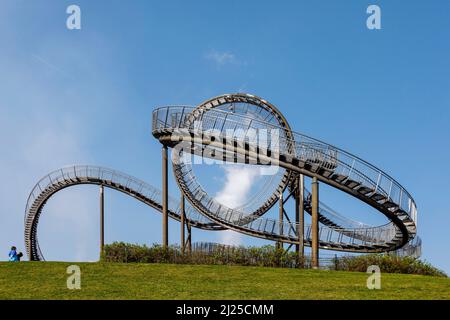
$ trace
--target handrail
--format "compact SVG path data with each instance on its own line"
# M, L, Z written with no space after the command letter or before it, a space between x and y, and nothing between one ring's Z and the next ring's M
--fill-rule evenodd
M275 151L265 155L270 159L279 156L285 171L274 194L270 189L265 191L270 197L265 199L259 194L255 201L239 209L231 209L218 202L200 186L190 166L182 161L175 161L174 170L177 181L189 202L185 207L187 219L196 227L211 230L231 229L254 236L279 241L298 243L298 224L290 221L279 221L262 217L276 201L276 191L281 193L292 181L295 172L318 177L322 181L353 195L377 209L388 217L390 222L380 226L370 226L347 218L320 202L319 219L324 224L319 227L320 248L359 252L383 252L402 248L408 253L420 251L421 240L416 235L417 208L414 200L405 188L389 175L370 163L350 153L325 142L291 130L284 116L268 102L253 95L238 94L216 97L197 107L185 106L169 106L156 108L152 115L152 134L161 140L172 136L177 129L183 129L176 138L189 141L194 133L194 144L203 143L204 133L217 130L221 141L244 144L252 148L259 147L249 136L250 130L268 130L266 151ZM38 181L28 196L24 219L27 250L31 258L43 259L37 238L37 225L41 211L48 199L59 190L78 184L98 184L113 188L134 197L161 211L162 192L141 180L116 170L98 166L74 165L54 170ZM178 201L169 197L169 216L175 219L180 218L180 206ZM305 245L311 245L311 226L304 225ZM305 190L304 202L306 210L310 210L309 191ZM214 148L224 146L210 138L209 144ZM263 199L264 204L252 212L251 208ZM276 130L277 141L273 144L271 130ZM294 159L304 164L297 166L288 162ZM231 106L231 112L216 107L220 105L226 107ZM249 113L249 104L257 108ZM359 193L351 188L365 189ZM228 130L232 131L229 136L223 134ZM241 101L245 106L237 108ZM200 127L195 120L201 120Z
M353 164L351 165L339 159L336 159L343 168L353 168L349 171L349 175L353 174L372 184L375 188L376 191L381 190L390 198L393 199L391 195L393 186L397 186L399 197L397 204L406 211L415 222L416 220L416 204L410 193L394 179L385 172L364 160L341 149L316 139L297 132L293 132L295 139L288 142L296 145L305 146L301 139L308 139L322 146L322 149L333 150L337 152L337 156L342 155L349 157ZM214 110L202 115L203 120L208 117L212 119L217 117L218 113L226 116L221 119L236 125L243 123L229 118L229 114L222 110L213 109ZM239 118L247 118L250 123L259 123L266 128L278 129L285 130L282 128L278 127L271 123L266 123L256 119L252 119L243 115L239 115ZM355 168L355 163L358 163L375 172L373 172L377 178L377 182L367 176L367 172L365 173ZM174 108L178 109L179 107L172 107L158 107L153 113L153 118L158 120L158 115L160 111L165 110L165 115L169 115L169 111L173 112ZM390 183L390 192L385 191L380 185L383 179L388 180L388 186ZM178 127L172 127L166 122L162 122L163 128L168 128L172 129L183 128L180 120ZM405 208L402 198L404 194L408 200L408 208ZM157 126L152 128L154 132L162 128ZM314 146L313 150L317 151L318 147ZM185 112L188 107L182 107ZM213 113L209 117L208 113ZM189 107L190 111L194 110ZM326 157L325 153L322 154Z
M414 205L416 204L414 200L408 191L398 182L388 174L372 164L361 158L333 145L307 135L298 132L292 131L293 135L305 138L304 139L313 141L318 144L318 146L322 145L335 150L338 151L338 154L344 154L353 159L379 173L386 178L391 181L397 186L404 191L405 194L413 201ZM261 120L252 118L248 116L239 114L239 117L246 119L250 122L258 122L263 126L267 128L278 129L285 130L277 126L272 123L265 122ZM169 110L175 108L182 108L185 110L191 109L191 111L195 109L195 107L189 106L162 106L157 108L153 111L153 115L157 114L161 110ZM217 109L212 110L207 112L223 114L226 118L229 113L223 110ZM234 120L226 119L226 120L234 123L239 124L240 122ZM158 128L153 127L153 131L158 130Z
M313 159L320 160L314 162L319 166L336 173L341 173L345 181L356 183L371 190L371 195L382 195L387 198L386 202L392 201L416 223L416 205L414 200L404 187L390 176L378 168L364 160L330 144L297 132L291 132L293 139L282 136L278 144L266 148L278 147L277 151L289 155L284 146L293 145L295 151L293 155L309 162ZM217 130L219 134L214 141L221 141L225 138L246 143L252 148L252 143L247 136L250 129L269 129L286 130L278 125L260 120L240 113L236 115L231 112L212 107L207 108L180 106L174 107L158 107L153 113L153 133L156 137L170 134L177 129L188 129L189 135L201 135L202 139L205 132ZM224 209L226 222L219 217L223 206L218 204L204 192L197 203L205 209L200 211L214 221L230 227L242 228L245 223L252 225L258 223L259 218L254 219L247 215L245 219L235 218L243 215L237 212L233 214L234 210ZM395 223L390 222L382 226L369 228L365 225L358 224L364 228L355 228L352 233L358 237L365 243L374 239L374 234L378 233L386 242L401 245L398 241L398 225L404 225L400 220ZM190 175L190 187L184 186L185 192L189 195L189 188L202 189ZM339 227L332 229L344 236L349 235L352 229ZM342 218L324 208L321 210L334 220ZM190 195L192 202L196 207L198 192ZM408 232L414 238L415 232L412 226L407 226ZM179 183L183 183L183 174L179 174ZM232 131L230 135L223 135L227 129ZM266 219L265 224L274 225L272 221ZM382 212L392 214L385 207ZM174 166L182 170L180 165L174 163ZM287 227L280 230L289 230L294 229ZM195 120L201 121L196 125ZM352 220L344 219L347 223ZM236 130L241 130L238 135Z
M24 225L25 223L25 242L29 256L32 257L32 251L36 253L37 257L43 260L36 234L40 212L48 199L56 192L70 186L82 184L97 184L118 190L134 197L148 204L153 203L153 208L158 209L156 206L161 206L161 191L146 183L141 180L128 175L119 171L98 166L82 165L77 165L73 166L68 166L55 170L41 178L32 190L28 198L25 210ZM212 222L206 217L200 214L187 203L185 209L186 218L189 223L195 227L208 230L223 230L224 228ZM171 217L179 220L180 212L180 206L179 202L169 196L169 213ZM40 192L36 192L39 188Z

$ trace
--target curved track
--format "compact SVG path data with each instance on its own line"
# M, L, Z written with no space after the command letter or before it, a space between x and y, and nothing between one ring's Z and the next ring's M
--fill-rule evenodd
M28 256L32 260L44 260L44 257L40 249L37 236L38 222L43 209L46 203L55 193L69 187L82 184L101 185L121 192L135 198L158 211L162 211L161 191L146 183L129 175L111 169L95 166L82 165L67 167L56 170L42 178L34 187L28 198L26 209L25 222L25 243ZM191 206L186 206L185 210L188 223L192 226L206 230L223 230L224 228L210 221L195 210ZM170 217L176 220L180 220L180 206L179 202L169 197L169 213Z
M269 219L263 216L278 200L279 196L286 188L295 189L295 182L299 174L312 177L351 195L376 209L391 221L383 226L370 226L350 220L320 202L319 220L322 224L319 231L319 246L324 249L354 252L385 252L405 248L398 254L420 255L420 240L416 235L417 210L414 200L404 188L386 173L353 155L323 142L292 131L283 115L272 105L263 99L251 95L235 94L213 98L195 108L186 106L163 107L155 110L153 114L152 133L160 142L173 148L173 167L176 180L191 205L186 207L187 220L192 226L207 230L220 230L229 229L260 238L298 244L298 226L294 223ZM159 211L162 210L161 191L140 180L120 172L95 166L75 166L56 170L39 181L33 189L28 199L25 214L25 243L30 260L44 260L37 238L39 217L48 199L57 192L68 187L81 184L98 184L117 190L135 198ZM185 154L194 154L217 160L227 160L231 158L234 162L258 165L277 165L283 170L266 184L260 193L243 206L233 209L220 204L203 189L196 177L192 166L186 159ZM180 210L178 201L169 198L169 217L180 220ZM263 146L247 133L263 131L266 136ZM311 245L311 226L304 226L305 245ZM310 194L305 191L304 206L306 211L311 214Z
M231 159L236 162L264 165L277 165L295 174L302 174L312 177L349 194L371 206L387 217L391 222L383 226L355 228L337 224L332 220L325 221L320 231L320 247L355 252L378 252L395 250L402 247L415 237L417 212L415 202L408 192L395 180L378 168L347 152L326 143L292 131L284 135L288 128L253 116L271 104L255 96L244 94L220 96L209 100L195 108L178 106L159 108L153 112L153 134L162 143L174 148L174 172L179 185L192 205L200 212L216 223L233 230L254 236L291 243L298 243L297 226L292 223L280 222L264 218L227 207L219 203L202 188L185 159L184 154L189 153L218 160ZM263 129L266 135L264 147L252 137L248 136L248 132L261 132ZM247 110L254 108L253 114L247 114ZM269 209L262 207L262 212Z

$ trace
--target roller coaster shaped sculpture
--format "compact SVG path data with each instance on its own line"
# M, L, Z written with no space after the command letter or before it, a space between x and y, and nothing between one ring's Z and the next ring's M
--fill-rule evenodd
M37 238L38 222L43 209L49 198L57 192L68 187L83 184L93 184L115 189L135 198L163 213L163 217L185 222L190 226L205 230L232 230L252 236L303 247L314 245L322 249L366 253L394 252L400 255L421 256L421 239L416 236L417 214L416 203L410 194L396 181L386 173L365 161L343 150L313 138L292 131L287 121L277 108L265 100L251 94L228 94L213 98L195 107L185 106L168 106L154 109L152 121L152 135L162 143L166 158L165 171L167 176L167 148L172 148L173 173L183 196L189 201L185 205L167 196L167 180L162 191L140 180L123 173L103 167L83 165L67 167L53 171L38 182L30 193L25 210L25 243L29 260L44 260ZM218 202L202 188L187 155L220 160L232 159L232 162L260 165L276 165L280 169L264 185L259 192L239 208L230 208ZM325 183L362 201L385 215L390 222L380 226L373 226L354 221L336 212L321 202L314 206L312 194L304 187L303 176ZM278 221L263 217L278 201L281 209L283 204L292 194L296 199L296 222L291 222L286 214L285 221L281 213ZM309 225L304 225L303 210L313 216L315 208L316 221ZM265 132L264 147L248 133ZM167 242L167 222L162 242ZM284 200L283 193L290 193Z

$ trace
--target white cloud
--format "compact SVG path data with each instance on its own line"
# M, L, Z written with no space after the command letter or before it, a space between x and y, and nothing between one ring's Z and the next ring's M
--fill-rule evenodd
M237 63L237 60L234 54L230 52L221 52L214 50L212 50L205 55L206 59L210 60L216 63L218 67L220 67L226 64L233 64Z
M222 190L216 193L215 199L222 204L231 208L236 208L243 205L247 199L252 186L257 178L260 176L260 170L258 166L228 164L223 166L225 173L225 184Z
M260 168L256 166L227 164L223 166L225 173L225 183L223 188L215 195L215 200L228 207L233 209L244 205L246 201L249 198L251 189L255 182L261 176ZM242 234L230 230L220 231L220 242L225 244L234 245L238 245L242 244Z

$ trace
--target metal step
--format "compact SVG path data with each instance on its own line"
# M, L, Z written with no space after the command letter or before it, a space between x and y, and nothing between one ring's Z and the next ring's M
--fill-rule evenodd
M333 174L331 177L331 179L337 181L335 182L341 183L349 177L344 175L338 174Z
M320 168L318 171L319 174L327 178L328 178L332 175L334 171L324 168Z
M394 208L399 208L398 204L395 203L391 200L388 200L382 204L389 209Z
M374 190L366 186L363 185L357 188L355 188L358 192L364 195L366 195L373 192Z
M386 198L387 197L383 195L378 193L374 193L374 194L370 196L370 198L378 202L382 200L388 199Z
M361 185L361 183L351 179L348 179L343 183L347 186L352 189L353 189Z

